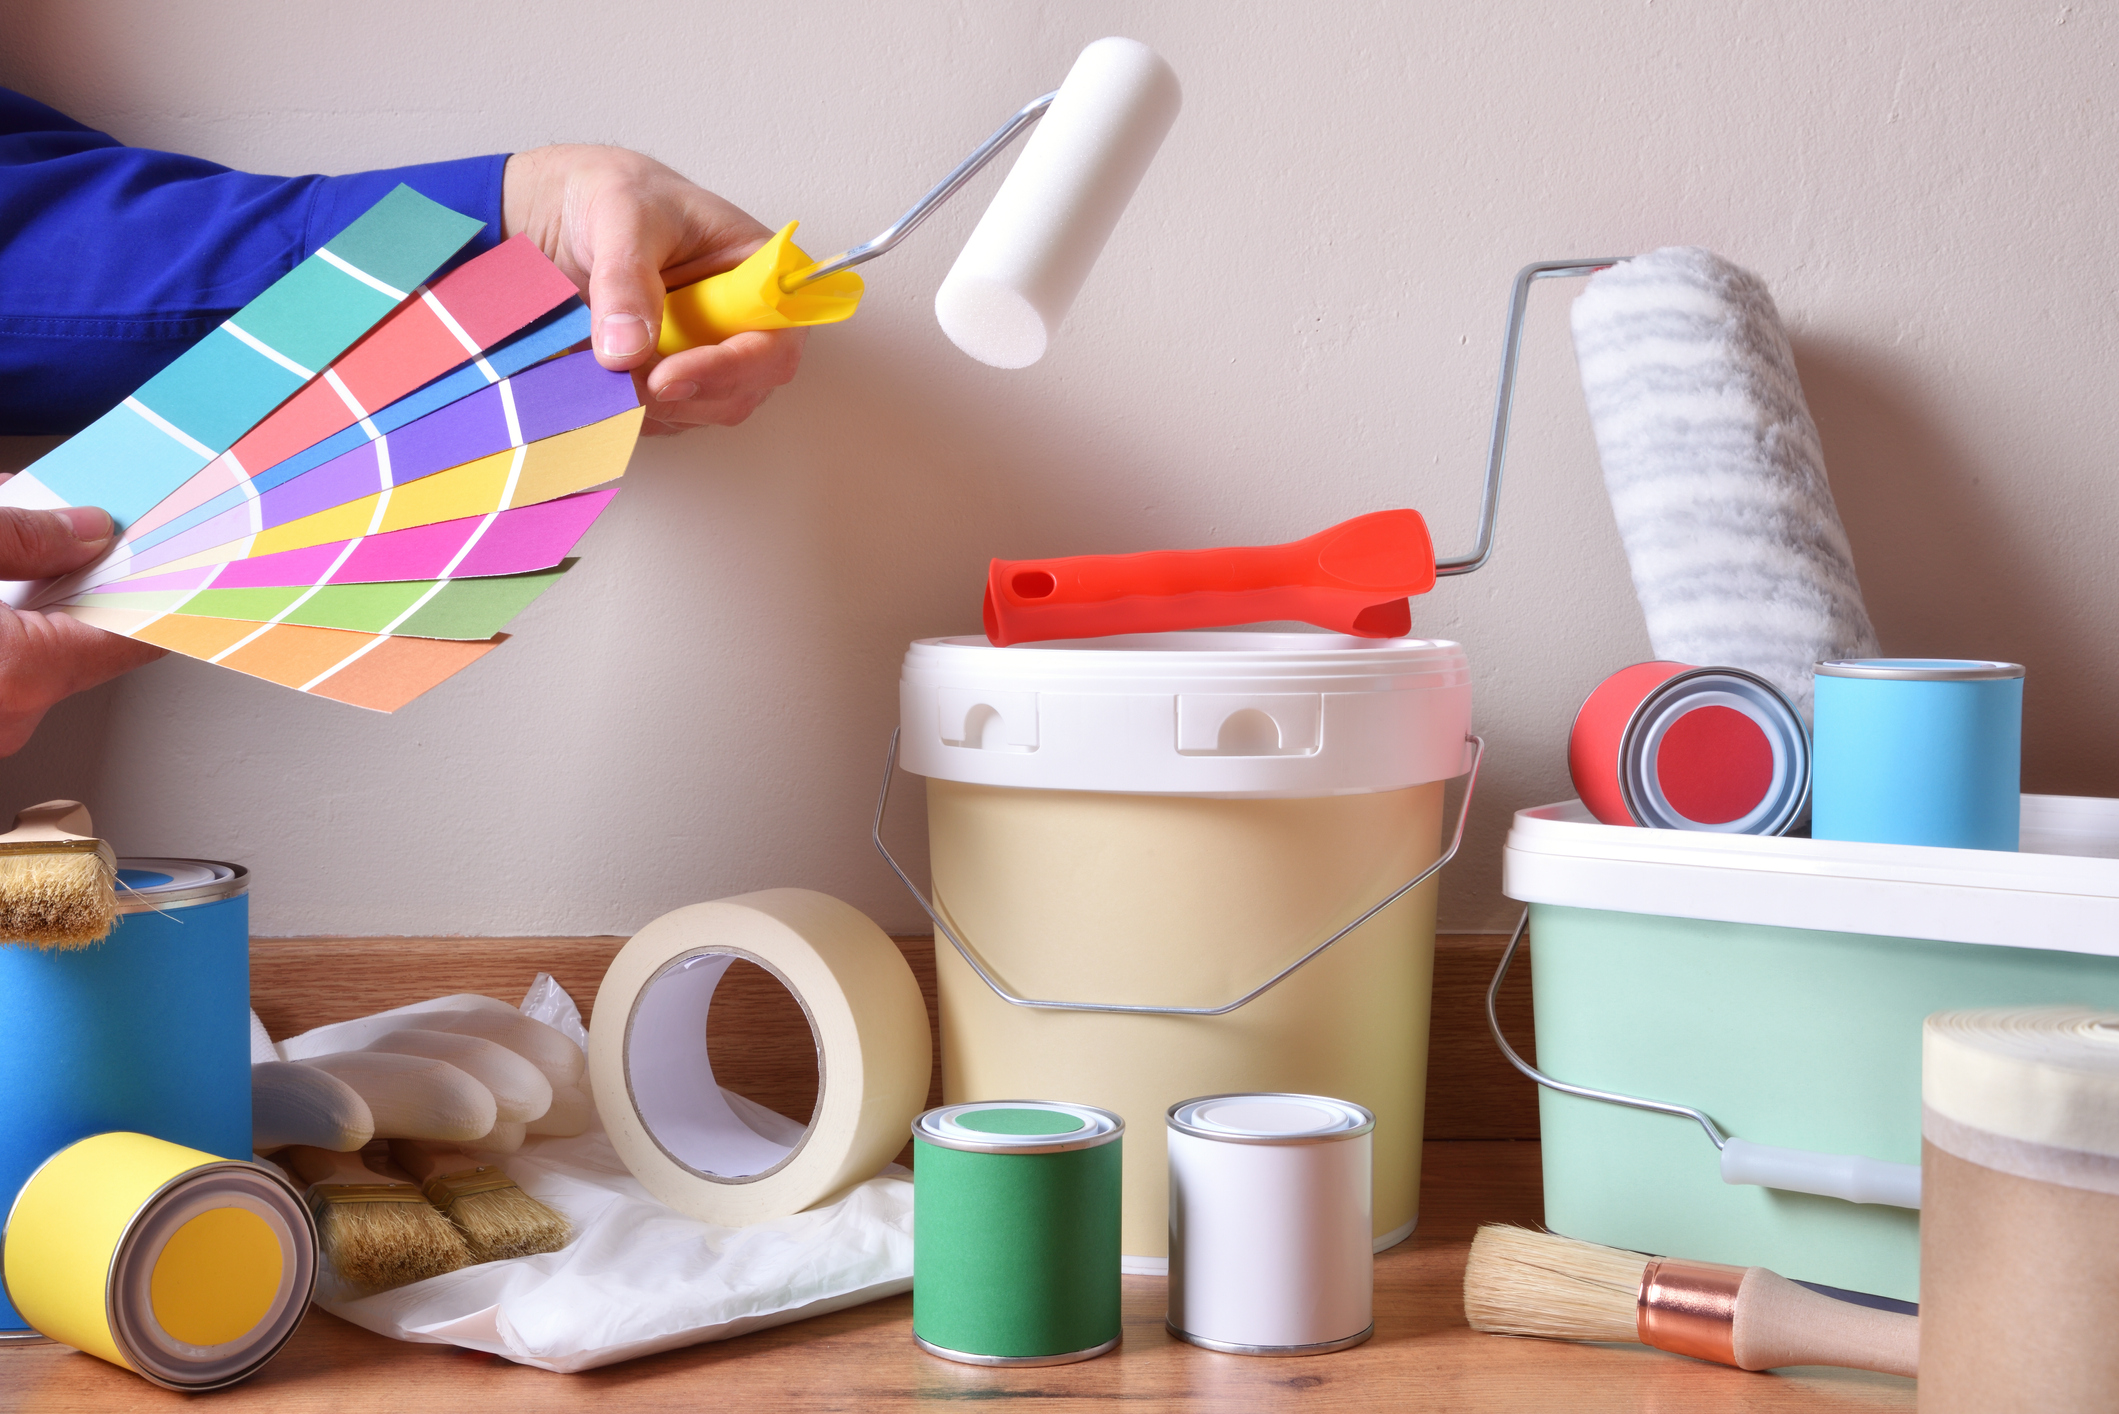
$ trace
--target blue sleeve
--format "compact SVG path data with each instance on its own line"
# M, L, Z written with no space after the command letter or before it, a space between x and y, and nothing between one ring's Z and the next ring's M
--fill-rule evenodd
M275 177L240 173L194 157L129 148L19 94L0 88L0 435L72 433L104 413L400 183L487 224L459 260L499 242L504 154L341 176Z

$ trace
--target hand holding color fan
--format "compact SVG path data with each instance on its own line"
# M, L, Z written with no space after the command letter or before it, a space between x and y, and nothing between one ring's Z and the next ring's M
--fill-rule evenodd
M401 186L108 414L0 487L0 506L103 505L123 529L112 549L92 566L53 582L7 585L7 603L64 612L94 626L335 700L391 712L499 645L502 626L571 567L570 551L613 496L643 420L630 377L563 350L586 339L589 320L570 283L527 239L515 238L424 285L480 225Z

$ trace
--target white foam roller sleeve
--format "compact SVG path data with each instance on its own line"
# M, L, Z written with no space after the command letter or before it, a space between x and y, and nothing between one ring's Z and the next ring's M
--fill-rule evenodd
M498 1122L519 1124L541 1117L551 1106L554 1088L542 1070L506 1046L479 1036L401 1026L370 1043L363 1050L422 1057L452 1063L493 1092Z
M305 1059L299 1062L342 1080L366 1101L373 1116L375 1137L459 1142L478 1139L492 1131L497 1120L497 1107L491 1091L461 1069L447 1062L406 1055L358 1051Z
M935 296L936 315L945 334L969 356L1001 369L1026 367L1042 357L1182 106L1177 75L1159 55L1138 41L1111 36L1091 44L1082 52Z
M1825 470L1820 438L1803 396L1791 348L1768 290L1761 278L1704 249L1672 247L1624 261L1592 277L1572 307L1573 340L1606 484L1656 658L1697 665L1742 667L1770 680L1809 718L1816 660L1874 656L1879 652Z
M374 1118L364 1098L346 1082L315 1068L289 1062L263 1061L251 1067L253 1148L264 1153L289 1145L305 1145L341 1152L359 1149L374 1136Z
M1921 1171L1918 1165L1887 1162L1863 1157L1762 1145L1731 1137L1721 1152L1721 1175L1725 1183L1753 1185L1836 1198L1851 1202L1918 1209L1921 1204Z

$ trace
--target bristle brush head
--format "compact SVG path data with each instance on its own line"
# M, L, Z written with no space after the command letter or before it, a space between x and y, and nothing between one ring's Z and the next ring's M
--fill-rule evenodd
M1637 1305L1647 1257L1595 1244L1503 1224L1481 1226L1473 1241L1465 1275L1464 1302L1468 1323L1478 1331L1584 1341L1635 1342L1639 1340Z
M470 1174L439 1176L429 1181L425 1190L428 1198L460 1228L475 1259L481 1263L560 1250L571 1237L571 1227L565 1218L493 1169L482 1169Z
M936 315L945 334L967 354L994 367L1021 368L1041 358L1178 114L1181 88L1170 66L1146 46L1128 38L1099 39L1082 52L935 296Z
M109 935L116 915L115 870L107 849L22 846L0 852L0 941L54 949L81 948L100 941Z
M320 1244L340 1276L350 1284L366 1292L387 1290L469 1266L475 1260L461 1232L407 1183L402 1198L384 1201L333 1201L326 1195L315 1202Z

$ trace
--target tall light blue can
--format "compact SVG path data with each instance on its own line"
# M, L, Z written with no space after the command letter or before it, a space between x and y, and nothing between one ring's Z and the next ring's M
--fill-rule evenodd
M0 943L0 1222L29 1176L60 1148L108 1131L134 1131L227 1158L251 1157L247 870L237 865L181 859L120 859L119 915L110 937L89 947L60 951ZM0 1342L35 1336L4 1296L0 1295Z
M2019 837L2023 666L2001 662L1924 659L1862 659L1821 662L1815 668L1812 835L1819 839L2016 851Z

